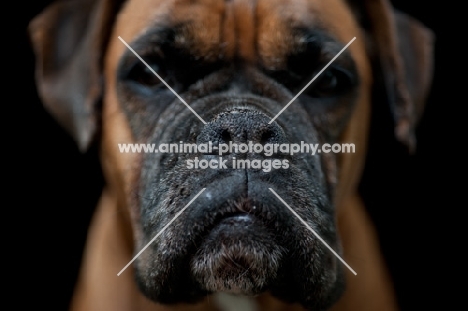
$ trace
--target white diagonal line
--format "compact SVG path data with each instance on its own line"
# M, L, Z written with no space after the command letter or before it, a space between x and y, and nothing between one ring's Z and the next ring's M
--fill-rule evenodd
M357 274L340 256L322 239L305 221L287 204L273 189L269 188L269 189L288 209L306 226L323 244L341 261L354 275L358 275Z
M119 36L120 41L127 46L128 49L133 52L134 55L142 62L146 65L148 69L160 79L162 83L164 83L167 88L184 104L206 125L207 123L190 107L183 98L176 93L157 73L134 51L123 39Z
M125 271L128 266L141 255L141 254L150 244L154 242L157 237L165 231L172 223L174 221L187 209L190 205L206 188L203 188L185 207L176 214L172 220L167 223L153 239L137 254L134 257L116 276L120 276L121 273Z
M330 60L324 68L307 84L296 96L292 98L286 106L273 118L267 123L270 124L282 113L286 110L291 103L301 95L306 88L310 86L311 83L315 81L318 76L325 71L328 67L335 59L339 57L340 54L346 50L349 46L356 38L355 36L334 58Z

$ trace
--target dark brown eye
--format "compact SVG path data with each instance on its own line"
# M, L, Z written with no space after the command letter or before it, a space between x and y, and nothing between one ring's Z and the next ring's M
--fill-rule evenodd
M351 86L351 80L349 76L344 72L340 70L333 68L329 68L320 75L317 79L311 86L310 91L308 91L309 95L315 97L331 97L340 95L347 91Z
M162 82L145 64L141 62L136 63L130 71L127 77L127 79L142 85L149 87L154 87L159 86ZM151 62L147 62L151 67L160 77L164 79L165 74L161 67L156 64L157 63Z

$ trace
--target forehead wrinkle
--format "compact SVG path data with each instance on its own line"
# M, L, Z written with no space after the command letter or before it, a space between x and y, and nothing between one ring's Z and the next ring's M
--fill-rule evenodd
M132 1L127 1L119 15L117 20L116 31L117 36L121 36L126 42L139 42L151 39L151 35L155 33L155 29L167 29L179 25L186 25L182 27L176 37L175 43L186 46L191 52L200 56L208 56L218 53L221 37L220 33L221 19L225 7L224 0L201 0L197 1L189 0L136 0ZM122 47L120 47L121 54L123 51Z
M299 26L306 27L310 27L315 21L314 15L309 12L313 6L312 1L302 0L291 1L287 0L258 0L257 13L258 18L257 35L257 47L260 63L265 67L274 70L284 69L286 57L290 52L296 48L294 34L291 33L292 28Z
M225 4L223 0L202 0L198 1L178 0L176 4L172 17L171 23L174 24L186 23L186 27L182 27L181 32L175 35L175 44L190 50L190 53L195 55L196 57L213 59L219 57L221 53L221 42L222 38L221 29L222 20L225 9Z
M363 40L362 33L344 0L258 0L258 15L257 42L260 65L271 70L285 70L288 54L301 49L300 37L295 34L294 29L304 29L320 37L320 33L327 34L328 39L322 40L322 60L332 59L339 51L346 44L356 35L357 39L335 62L346 64L355 61L359 63L359 67L364 68L363 51L365 50L362 45Z
M255 32L257 21L256 22L257 12L257 0L231 0L234 19L235 43L237 57L248 62L253 62L256 57L256 30Z
M323 25L341 42L346 43L355 33L357 29L348 16L342 12L346 7L341 0L299 0L295 1L287 0L230 0L135 0L128 1L119 15L119 21L116 34L128 42L149 32L159 25L172 25L186 21L195 22L193 26L187 27L179 38L181 43L188 38L190 42L186 42L190 51L201 57L208 57L220 56L229 59L235 56L248 60L252 60L258 57L261 63L267 62L271 68L281 67L281 62L290 51L295 48L290 30L295 24L312 28ZM349 49L355 57L360 42L354 42ZM117 42L121 53L126 49L121 43ZM340 23L334 22L338 18Z

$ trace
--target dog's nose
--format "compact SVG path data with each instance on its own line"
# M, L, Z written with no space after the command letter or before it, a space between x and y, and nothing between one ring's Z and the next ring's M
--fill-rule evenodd
M214 117L204 128L198 137L198 142L205 143L210 141L214 144L243 143L247 143L250 141L253 143L259 143L263 145L269 143L285 143L285 134L282 128L275 122L267 123L272 119L260 111L245 109L236 109L221 113Z

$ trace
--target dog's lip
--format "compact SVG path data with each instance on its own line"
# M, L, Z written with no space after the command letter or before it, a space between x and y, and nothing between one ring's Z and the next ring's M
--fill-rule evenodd
M232 213L234 214L229 214L224 217L215 223L213 226L214 227L221 225L235 225L250 224L254 222L258 218L252 214L248 213Z
M262 182L253 189L246 189L244 179L234 177L217 180L206 185L206 189L186 212L185 217L182 218L185 223L194 223L195 225L188 228L195 239L202 239L216 226L225 219L231 218L240 222L250 219L255 219L253 226L260 225L264 227L269 231L278 233L280 226L285 226L290 227L296 224L287 210L275 197L269 194L268 187L273 186ZM282 196L287 200L287 195ZM268 190L268 196L264 193Z
M278 199L268 191L269 187L276 189L285 201L298 207L290 196L276 184L259 180L254 183L247 183L245 175L234 171L233 175L223 176L223 178L216 178L202 185L206 190L197 198L177 221L182 223L187 232L192 238L192 245L196 248L219 223L225 219L237 216L241 222L248 217L254 218L254 223L247 227L251 228L262 227L282 240L292 239L297 232L303 230L298 226L298 221ZM308 200L311 204L306 206L302 202L302 209L314 209L312 198ZM239 217L247 214L251 216Z
M255 216L249 213L234 213L234 214L226 216L223 220L236 221L242 222L242 221L246 222L247 221L251 221Z
M263 222L258 217L251 213L236 211L238 212L233 212L221 213L216 217L214 221L204 227L201 233L201 237L205 238L216 228L220 226L232 227L245 226L253 225L254 223Z

